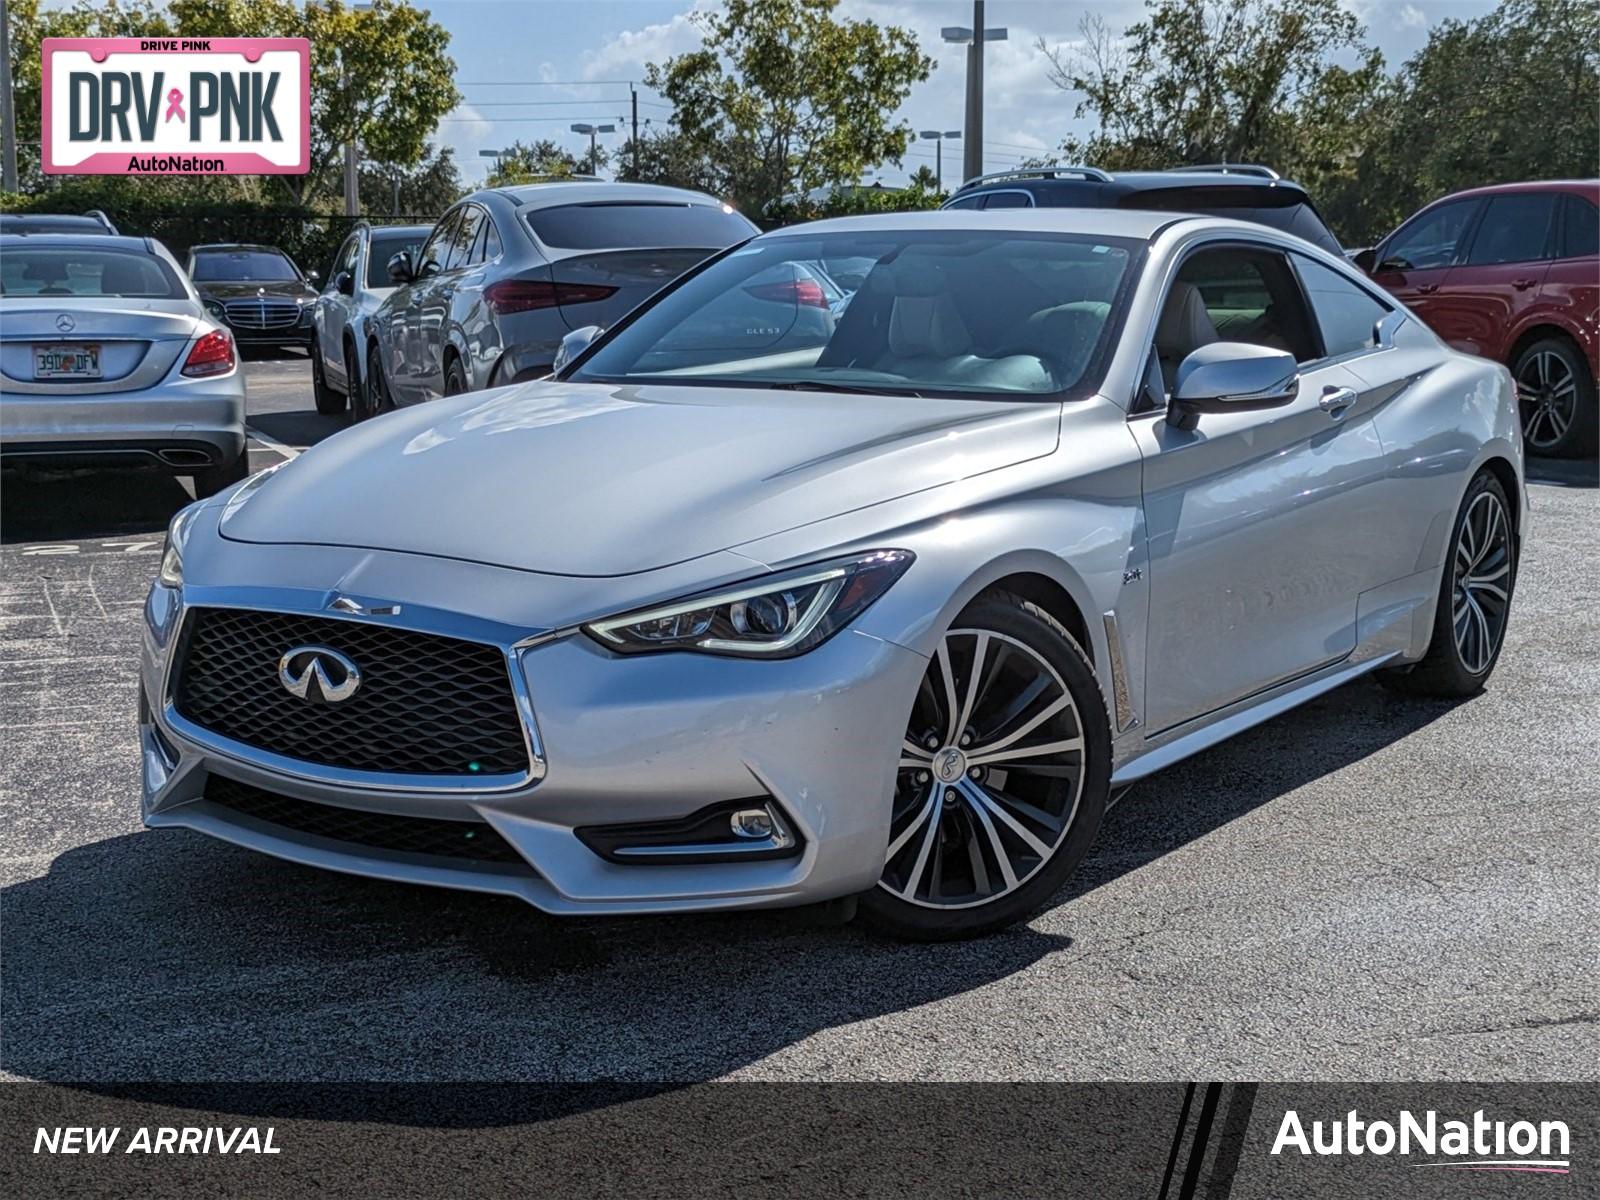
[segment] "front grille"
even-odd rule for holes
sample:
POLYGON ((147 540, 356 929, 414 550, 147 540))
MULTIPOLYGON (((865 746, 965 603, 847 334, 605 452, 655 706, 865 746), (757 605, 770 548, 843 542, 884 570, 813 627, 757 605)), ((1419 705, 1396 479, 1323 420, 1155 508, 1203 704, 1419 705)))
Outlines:
POLYGON ((211 775, 206 785, 205 799, 215 805, 282 829, 364 847, 476 861, 526 865, 525 860, 490 826, 486 823, 382 814, 305 801, 275 793, 219 775, 211 775))
POLYGON ((301 306, 292 301, 263 298, 227 300, 223 306, 230 324, 241 328, 262 329, 295 325, 300 318, 301 306))
POLYGON ((494 646, 358 621, 237 609, 197 608, 189 613, 177 653, 172 698, 178 714, 215 734, 279 755, 336 768, 421 775, 456 776, 525 774, 531 765, 503 651, 494 646), (291 694, 279 681, 279 661, 288 650, 307 645, 329 647, 349 657, 359 668, 362 681, 354 694, 338 703, 315 703, 291 694))

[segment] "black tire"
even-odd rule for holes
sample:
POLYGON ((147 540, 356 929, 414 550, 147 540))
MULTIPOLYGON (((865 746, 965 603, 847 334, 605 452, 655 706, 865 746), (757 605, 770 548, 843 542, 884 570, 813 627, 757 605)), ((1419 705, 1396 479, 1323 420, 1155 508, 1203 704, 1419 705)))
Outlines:
POLYGON ((364 399, 358 419, 367 420, 393 407, 388 393, 381 360, 377 353, 377 347, 369 347, 368 358, 368 370, 362 394, 364 399))
POLYGON ((1089 661, 1061 624, 1041 608, 1010 593, 989 592, 972 601, 947 633, 912 710, 906 736, 922 747, 953 732, 958 744, 928 750, 927 764, 907 759, 898 777, 889 853, 881 883, 859 897, 862 917, 876 929, 906 940, 941 941, 980 936, 1019 922, 1051 898, 1087 854, 1104 816, 1110 777, 1111 737, 1106 705, 1089 661), (989 752, 993 766, 945 757, 963 745, 962 724, 975 731, 968 751, 977 759, 989 752), (958 704, 971 718, 946 722, 944 694, 971 697, 958 704), (1037 754, 1052 738, 1079 741, 1081 749, 1037 754), (950 693, 942 686, 944 663, 950 663, 950 693), (1009 749, 985 752, 984 740, 1009 749), (945 734, 926 733, 945 720, 945 734), (969 891, 944 890, 951 882, 969 891), (1026 845, 1018 829, 1033 835, 1026 845), (997 890, 993 874, 1005 874, 997 890), (1024 737, 1015 734, 1038 721, 1024 737), (955 775, 942 783, 947 766, 955 775), (986 650, 999 641, 998 654, 986 650))
POLYGON ((465 370, 458 357, 453 354, 447 360, 446 365, 443 395, 448 396, 458 395, 469 390, 469 385, 465 370))
MULTIPOLYGON (((1415 666, 1380 673, 1380 680, 1395 690, 1414 695, 1448 698, 1468 697, 1481 691, 1492 673, 1502 649, 1516 580, 1518 548, 1509 504, 1501 482, 1485 470, 1472 479, 1453 524, 1447 562, 1443 570, 1432 635, 1427 652, 1415 666), (1469 517, 1476 523, 1484 506, 1497 506, 1504 525, 1503 551, 1488 545, 1475 565, 1471 560, 1472 548, 1463 541, 1469 517), (1471 640, 1478 630, 1472 607, 1489 619, 1495 617, 1487 655, 1481 655, 1481 644, 1471 640), (1503 566, 1504 576, 1474 587, 1471 605, 1464 600, 1463 571, 1469 581, 1498 574, 1503 566), (1480 588, 1503 584, 1504 602, 1480 588), (1472 630, 1464 647, 1460 633, 1469 626, 1472 630), (1486 605, 1498 605, 1491 614, 1486 605), (1469 653, 1478 661, 1466 661, 1469 653)), ((1469 535, 1472 541, 1493 535, 1469 535)))
POLYGON ((346 396, 332 389, 328 383, 325 375, 320 347, 318 339, 314 336, 308 348, 311 364, 313 395, 316 410, 320 415, 333 416, 343 413, 346 409, 346 396))
POLYGON ((235 459, 195 473, 191 476, 196 498, 201 499, 214 495, 229 486, 244 479, 249 475, 248 450, 244 449, 235 459))
POLYGON ((1567 339, 1551 337, 1526 346, 1511 367, 1516 380, 1525 447, 1529 454, 1564 458, 1593 456, 1600 444, 1600 407, 1597 403, 1596 383, 1584 355, 1567 339))
POLYGON ((356 397, 365 395, 365 382, 358 364, 354 345, 347 340, 343 345, 343 353, 346 383, 346 395, 350 400, 353 410, 356 397))

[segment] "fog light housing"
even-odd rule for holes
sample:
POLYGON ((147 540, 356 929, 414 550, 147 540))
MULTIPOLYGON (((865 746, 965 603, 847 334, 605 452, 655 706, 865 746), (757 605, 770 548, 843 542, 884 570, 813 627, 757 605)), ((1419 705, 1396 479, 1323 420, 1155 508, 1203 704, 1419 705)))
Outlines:
POLYGON ((573 831, 588 848, 609 862, 632 865, 666 865, 690 863, 746 862, 799 856, 804 844, 776 801, 767 796, 715 803, 685 817, 663 821, 585 826, 573 831))
POLYGON ((771 813, 765 808, 758 808, 737 810, 730 815, 730 828, 734 836, 743 839, 766 839, 772 837, 775 831, 775 823, 771 813))

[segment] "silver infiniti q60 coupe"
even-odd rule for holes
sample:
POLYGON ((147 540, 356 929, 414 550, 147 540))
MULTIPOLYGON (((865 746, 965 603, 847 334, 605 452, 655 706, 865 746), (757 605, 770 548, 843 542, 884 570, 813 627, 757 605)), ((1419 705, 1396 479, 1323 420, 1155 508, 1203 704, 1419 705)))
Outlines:
POLYGON ((915 214, 818 222, 756 237, 692 270, 608 331, 574 331, 553 379, 450 398, 346 430, 288 464, 177 514, 145 615, 141 713, 145 823, 189 828, 284 858, 368 876, 512 894, 553 913, 631 913, 782 906, 839 899, 893 933, 926 939, 971 935, 1016 921, 1050 898, 1091 845, 1110 794, 1130 782, 1369 671, 1409 691, 1459 697, 1483 686, 1502 647, 1526 513, 1515 387, 1504 367, 1455 352, 1340 260, 1288 235, 1222 218, 1059 209, 915 214), (849 303, 831 303, 814 282, 814 264, 850 264, 849 303))

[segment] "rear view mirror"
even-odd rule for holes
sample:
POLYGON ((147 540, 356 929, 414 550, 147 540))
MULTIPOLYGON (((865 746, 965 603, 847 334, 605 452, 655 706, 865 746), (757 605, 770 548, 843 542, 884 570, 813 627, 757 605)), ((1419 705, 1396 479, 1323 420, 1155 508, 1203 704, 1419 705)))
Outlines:
POLYGON ((400 286, 412 281, 414 273, 410 251, 402 250, 391 256, 386 265, 387 272, 391 280, 400 286))
POLYGON ((1293 354, 1254 344, 1234 342, 1220 342, 1200 347, 1183 359, 1178 368, 1173 393, 1168 409, 1168 422, 1180 429, 1194 429, 1200 413, 1217 413, 1268 409, 1289 403, 1298 395, 1298 367, 1293 354))
POLYGON ((552 365, 552 373, 558 373, 582 354, 604 331, 603 327, 596 325, 588 325, 575 330, 564 336, 554 357, 552 365))

